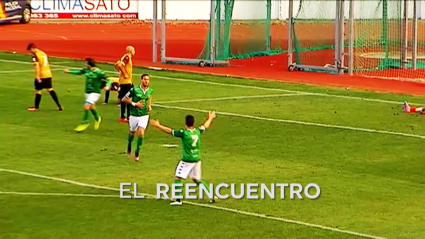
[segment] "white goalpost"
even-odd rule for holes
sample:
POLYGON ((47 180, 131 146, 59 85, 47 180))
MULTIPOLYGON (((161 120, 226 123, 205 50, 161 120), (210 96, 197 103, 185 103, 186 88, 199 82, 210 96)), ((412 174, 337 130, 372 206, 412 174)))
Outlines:
POLYGON ((153 0, 153 19, 152 36, 153 42, 152 61, 157 63, 158 59, 158 44, 160 47, 160 62, 165 63, 184 64, 197 65, 202 67, 205 66, 214 66, 221 65, 228 66, 230 61, 216 60, 216 45, 215 38, 216 31, 215 27, 216 23, 216 5, 217 5, 215 0, 210 0, 209 34, 209 46, 208 53, 209 59, 199 59, 183 58, 172 56, 168 56, 166 51, 167 37, 166 25, 167 21, 167 0, 161 0, 161 17, 162 18, 158 19, 158 0, 153 0), (161 32, 158 40, 157 28, 158 20, 160 23, 161 32))

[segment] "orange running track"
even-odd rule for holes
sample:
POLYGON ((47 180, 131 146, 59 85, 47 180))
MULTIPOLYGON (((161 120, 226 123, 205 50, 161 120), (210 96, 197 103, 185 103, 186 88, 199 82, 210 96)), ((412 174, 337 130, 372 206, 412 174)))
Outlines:
MULTIPOLYGON (((0 50, 5 51, 13 51, 19 53, 25 53, 27 44, 32 42, 51 56, 66 57, 76 59, 83 59, 87 57, 92 57, 99 61, 114 62, 124 53, 126 46, 131 45, 136 48, 136 54, 134 58, 135 65, 146 67, 158 67, 173 70, 240 77, 264 80, 271 80, 316 85, 358 89, 425 96, 425 84, 415 82, 379 79, 380 78, 367 78, 355 76, 342 76, 323 73, 299 72, 288 72, 287 67, 287 54, 282 54, 269 57, 259 57, 242 60, 231 60, 231 67, 205 67, 152 63, 152 33, 151 24, 119 24, 115 23, 103 24, 77 23, 64 23, 58 24, 48 23, 32 23, 25 25, 17 24, 1 25, 0 50)), ((194 24, 168 24, 166 29, 167 37, 166 49, 168 57, 196 58, 203 48, 209 27, 204 23, 194 24)))

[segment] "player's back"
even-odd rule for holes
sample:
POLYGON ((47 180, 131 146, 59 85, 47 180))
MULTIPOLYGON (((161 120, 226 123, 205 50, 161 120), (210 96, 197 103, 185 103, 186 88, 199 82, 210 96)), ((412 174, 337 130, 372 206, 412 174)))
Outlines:
POLYGON ((40 78, 51 78, 52 76, 52 75, 49 62, 48 57, 46 53, 40 50, 37 50, 34 54, 34 62, 38 62, 40 69, 40 78))
POLYGON ((201 134, 202 132, 200 128, 195 128, 191 129, 186 129, 182 130, 182 135, 183 159, 184 161, 195 162, 199 161, 201 158, 201 134))
POLYGON ((97 68, 93 68, 92 70, 86 69, 84 69, 84 73, 86 77, 86 93, 100 93, 102 88, 102 81, 106 80, 106 76, 105 76, 104 72, 97 68))

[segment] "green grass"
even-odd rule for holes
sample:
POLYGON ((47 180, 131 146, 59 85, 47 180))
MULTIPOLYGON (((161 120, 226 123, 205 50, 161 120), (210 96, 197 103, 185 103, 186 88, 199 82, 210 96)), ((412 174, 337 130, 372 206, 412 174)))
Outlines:
MULTIPOLYGON (((136 68, 134 78, 139 79, 141 73, 152 73, 151 87, 155 89, 154 102, 164 107, 155 106, 151 118, 160 119, 161 123, 177 128, 183 127, 184 116, 189 113, 194 115, 199 123, 206 117, 204 110, 216 110, 220 113, 211 128, 203 137, 203 178, 209 183, 299 183, 303 185, 314 182, 321 187, 321 196, 315 200, 304 199, 226 200, 218 201, 214 206, 240 210, 389 238, 422 238, 425 225, 425 190, 423 146, 425 139, 408 135, 425 136, 424 116, 401 113, 401 104, 314 95, 307 95, 168 103, 167 101, 292 93, 277 90, 298 91, 401 102, 405 100, 425 104, 425 98, 411 96, 347 90, 274 82, 265 82, 136 68), (408 136, 359 131, 358 128, 404 133, 408 136), (331 128, 335 125, 353 127, 348 129, 331 128), (305 125, 305 123, 316 123, 325 125, 305 125), (192 108, 183 110, 169 107, 192 108)), ((104 121, 98 131, 93 130, 93 123, 85 133, 76 134, 73 130, 81 121, 84 98, 84 77, 65 75, 61 70, 54 70, 54 87, 66 111, 58 112, 48 93, 43 92, 40 112, 30 113, 25 109, 33 103, 33 74, 27 56, 0 53, 0 59, 22 62, 0 62, 0 96, 4 103, 0 105, 1 117, 0 168, 16 170, 114 188, 123 182, 138 182, 139 192, 155 194, 157 183, 171 184, 175 166, 180 158, 181 148, 163 148, 163 144, 179 144, 178 140, 149 127, 142 151, 142 162, 136 163, 129 160, 124 153, 126 147, 127 125, 117 122, 119 110, 115 104, 116 94, 112 93, 110 105, 101 105, 102 96, 97 107, 104 121)), ((186 204, 181 207, 170 207, 167 201, 151 199, 128 199, 95 197, 0 195, 0 238, 288 238, 357 238, 349 234, 186 204)), ((110 195, 118 196, 119 192, 80 186, 40 178, 0 171, 0 191, 110 195)), ((50 58, 52 64, 82 67, 83 63, 65 59, 50 58)), ((112 71, 112 65, 101 65, 102 69, 112 71)), ((195 201, 204 204, 205 200, 195 201)))

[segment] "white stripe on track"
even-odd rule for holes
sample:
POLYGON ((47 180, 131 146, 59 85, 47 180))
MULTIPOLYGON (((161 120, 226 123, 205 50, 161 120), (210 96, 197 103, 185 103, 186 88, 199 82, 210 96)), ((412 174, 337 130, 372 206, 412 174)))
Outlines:
MULTIPOLYGON (((330 227, 298 221, 277 217, 269 216, 262 214, 255 213, 239 210, 222 207, 206 204, 197 203, 188 201, 185 201, 185 205, 186 204, 220 210, 230 212, 243 215, 251 216, 260 218, 294 224, 326 230, 340 233, 353 235, 367 238, 376 239, 384 239, 386 238, 366 234, 345 230, 330 227)), ((37 174, 14 170, 0 168, 0 171, 24 175, 56 181, 82 186, 100 189, 115 191, 120 191, 118 188, 114 188, 83 183, 65 179, 53 177, 37 174)), ((153 195, 140 193, 139 195, 142 195, 153 198, 151 197, 157 198, 153 195)))

